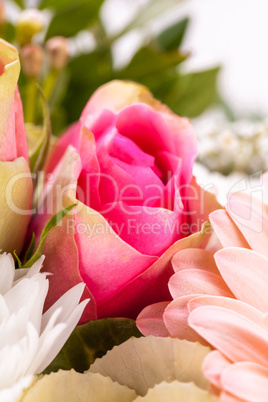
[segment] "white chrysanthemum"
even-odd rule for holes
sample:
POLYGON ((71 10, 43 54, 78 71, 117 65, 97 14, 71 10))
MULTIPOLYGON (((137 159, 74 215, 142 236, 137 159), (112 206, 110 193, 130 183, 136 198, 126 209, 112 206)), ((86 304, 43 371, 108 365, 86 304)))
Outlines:
POLYGON ((15 270, 14 262, 12 256, 4 253, 0 255, 0 385, 0 401, 10 402, 17 401, 23 389, 29 386, 35 374, 39 374, 45 369, 58 353, 70 335, 80 318, 88 299, 78 304, 84 289, 84 284, 80 283, 64 294, 47 312, 43 314, 43 308, 49 285, 45 273, 40 273, 44 257, 40 258, 30 269, 15 270))

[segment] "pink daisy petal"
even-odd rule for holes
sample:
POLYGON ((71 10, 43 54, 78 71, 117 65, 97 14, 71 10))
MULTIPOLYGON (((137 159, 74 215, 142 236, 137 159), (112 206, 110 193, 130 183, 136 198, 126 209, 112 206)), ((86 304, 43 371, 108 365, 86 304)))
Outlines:
POLYGON ((215 255, 215 260, 223 278, 237 299, 248 303, 262 311, 268 311, 267 285, 268 281, 268 258, 265 257, 251 250, 232 247, 218 251, 215 255))
POLYGON ((221 307, 213 306, 206 306, 195 309, 189 316, 188 324, 217 349, 223 353, 226 357, 235 362, 246 360, 258 363, 267 366, 268 364, 268 331, 264 329, 249 319, 233 311, 221 307))

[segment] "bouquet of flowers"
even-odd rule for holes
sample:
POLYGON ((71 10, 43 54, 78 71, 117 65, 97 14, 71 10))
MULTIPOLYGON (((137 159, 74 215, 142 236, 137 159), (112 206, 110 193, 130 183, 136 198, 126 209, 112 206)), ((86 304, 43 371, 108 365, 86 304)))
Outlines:
POLYGON ((262 174, 259 185, 254 184, 249 194, 238 192, 229 195, 225 208, 220 204, 215 195, 198 185, 192 172, 197 153, 197 142, 191 123, 154 98, 144 85, 129 81, 113 80, 97 88, 84 105, 79 119, 73 123, 58 137, 52 137, 48 104, 41 90, 40 94, 43 113, 43 127, 25 123, 18 85, 20 63, 17 48, 0 39, 0 250, 0 371, 0 400, 4 402, 59 401, 208 401, 266 401, 268 388, 268 364, 266 352, 268 345, 267 253, 268 231, 268 174, 262 174), (261 200, 253 196, 257 189, 263 195, 261 200))

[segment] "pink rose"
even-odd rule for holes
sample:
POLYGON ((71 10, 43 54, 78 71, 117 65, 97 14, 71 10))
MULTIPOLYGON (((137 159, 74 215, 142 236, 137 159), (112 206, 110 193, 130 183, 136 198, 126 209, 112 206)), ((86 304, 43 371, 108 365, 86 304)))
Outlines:
MULTIPOLYGON (((47 170, 50 175, 47 180, 42 203, 42 211, 54 204, 53 212, 71 203, 78 203, 72 215, 67 217, 48 237, 44 251, 46 255, 44 270, 53 272, 50 282, 49 306, 69 288, 82 280, 87 288, 83 297, 92 297, 82 320, 112 316, 136 317, 143 307, 154 302, 170 299, 167 283, 172 271, 170 260, 179 247, 177 241, 191 233, 190 222, 188 214, 187 188, 192 178, 192 168, 197 152, 197 143, 189 121, 174 114, 165 106, 154 100, 146 88, 133 83, 113 81, 98 89, 90 99, 81 115, 80 121, 72 125, 57 143, 48 163, 47 170)), ((41 212, 35 217, 33 230, 39 235, 48 217, 41 212)))
POLYGON ((0 40, 0 204, 1 208, 0 231, 0 249, 4 251, 13 252, 15 249, 18 255, 22 249, 28 224, 30 219, 30 212, 32 196, 32 181, 29 167, 26 138, 21 101, 17 85, 20 69, 19 57, 17 51, 13 46, 1 39, 0 40))

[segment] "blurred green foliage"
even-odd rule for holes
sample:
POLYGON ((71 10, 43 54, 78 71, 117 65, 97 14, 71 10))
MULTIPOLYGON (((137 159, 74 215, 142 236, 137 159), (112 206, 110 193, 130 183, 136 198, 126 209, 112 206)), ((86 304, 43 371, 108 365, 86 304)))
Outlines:
POLYGON ((60 369, 67 370, 74 369, 78 372, 82 373, 89 368, 96 358, 100 358, 115 346, 119 345, 131 337, 141 337, 142 335, 136 326, 135 322, 136 321, 124 318, 105 318, 107 319, 92 320, 85 324, 77 326, 59 353, 49 366, 45 369, 44 374, 48 374, 51 372, 56 372, 60 369))
MULTIPOLYGON (((203 71, 186 74, 182 72, 181 65, 190 55, 181 50, 182 44, 189 25, 189 18, 184 18, 174 22, 159 33, 155 34, 149 33, 148 24, 155 18, 178 4, 179 0, 152 0, 142 7, 129 23, 119 32, 109 37, 107 33, 101 17, 101 10, 105 0, 40 0, 39 5, 40 10, 49 10, 51 14, 51 19, 42 37, 33 38, 33 42, 37 42, 45 49, 46 41, 54 36, 74 37, 81 31, 90 31, 96 44, 92 49, 72 55, 65 68, 60 71, 55 71, 45 64, 41 75, 34 80, 28 77, 22 72, 19 83, 21 93, 25 109, 30 106, 35 109, 34 113, 27 113, 29 123, 41 124, 42 118, 42 109, 37 99, 29 99, 30 88, 36 80, 42 88, 47 98, 50 109, 53 134, 59 134, 69 124, 79 118, 82 110, 90 96, 97 87, 113 79, 120 79, 137 81, 149 87, 154 96, 166 104, 178 114, 192 118, 197 116, 210 106, 217 101, 217 79, 219 71, 219 67, 203 71), (132 30, 143 30, 147 32, 141 45, 128 64, 119 68, 115 68, 112 50, 116 41, 132 30)), ((16 43, 16 28, 9 20, 1 30, 3 38, 16 43)), ((23 9, 25 5, 23 0, 9 0, 14 2, 23 9)))

